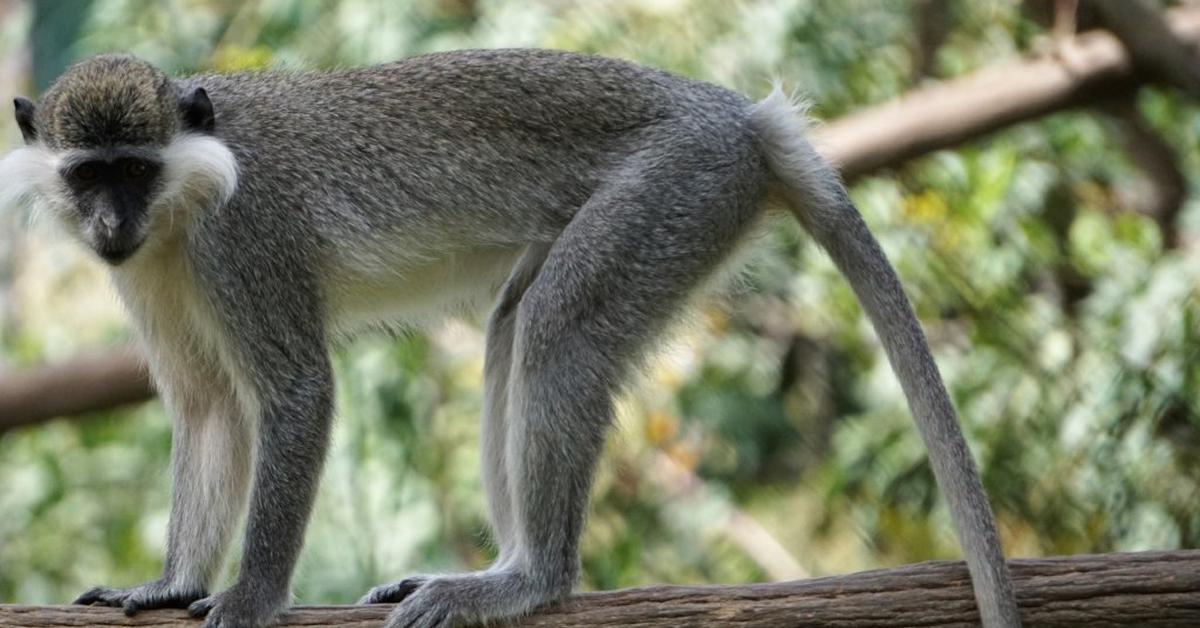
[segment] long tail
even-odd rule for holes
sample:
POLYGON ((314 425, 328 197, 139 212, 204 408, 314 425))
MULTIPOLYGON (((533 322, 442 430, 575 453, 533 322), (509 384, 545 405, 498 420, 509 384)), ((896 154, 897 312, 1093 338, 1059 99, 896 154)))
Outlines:
POLYGON ((892 266, 847 195, 835 171, 815 151, 805 138, 806 117, 778 88, 769 97, 750 108, 751 123, 768 164, 795 216, 832 258, 853 289, 873 323, 906 396, 911 412, 926 446, 936 480, 947 501, 964 552, 984 626, 988 628, 1016 628, 1021 625, 1012 581, 1005 561, 991 509, 950 400, 921 329, 892 266))

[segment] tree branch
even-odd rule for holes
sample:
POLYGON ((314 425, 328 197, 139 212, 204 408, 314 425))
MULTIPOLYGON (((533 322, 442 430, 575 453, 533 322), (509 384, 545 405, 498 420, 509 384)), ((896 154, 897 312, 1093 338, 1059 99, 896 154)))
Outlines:
MULTIPOLYGON (((780 583, 731 586, 658 586, 576 595, 562 605, 544 609, 515 625, 540 628, 611 627, 785 627, 826 628, 967 627, 979 624, 966 568, 962 562, 939 561, 850 575, 780 583)), ((1023 620, 1026 628, 1084 626, 1190 627, 1200 625, 1200 550, 1114 554, 1011 561, 1023 620)), ((197 626, 182 610, 146 611, 127 619, 119 609, 63 606, 40 607, 0 605, 0 625, 12 628, 55 628, 71 626, 154 626, 180 628, 197 626)), ((280 627, 316 626, 370 628, 381 625, 391 605, 366 606, 298 607, 284 614, 280 627)))
POLYGON ((1171 27, 1164 19, 1156 3, 1145 0, 1089 0, 1106 28, 1118 38, 1133 57, 1133 61, 1138 68, 1155 74, 1158 79, 1186 91, 1193 97, 1200 97, 1200 66, 1197 62, 1194 41, 1181 40, 1171 27))
POLYGON ((107 409, 152 398, 155 393, 142 358, 131 347, 110 353, 78 357, 66 363, 17 373, 0 373, 0 432, 16 427, 41 422, 51 418, 107 409))
MULTIPOLYGON (((1091 31, 1071 40, 1070 63, 1054 56, 1028 59, 984 70, 976 74, 914 91, 894 101, 866 109, 826 124, 814 131, 814 143, 825 156, 838 165, 847 181, 938 150, 959 145, 1005 127, 1078 106, 1111 101, 1116 96, 1126 94, 1157 77, 1135 72, 1128 53, 1115 36, 1103 31, 1091 31)), ((40 368, 20 376, 0 376, 0 430, 40 422, 59 416, 109 409, 117 405, 150 399, 155 393, 141 374, 143 368, 126 356, 111 356, 40 368)), ((1166 23, 1180 45, 1200 45, 1200 7, 1192 5, 1167 12, 1166 23)))
MULTIPOLYGON (((844 179, 852 179, 938 150, 956 146, 1008 126, 1083 105, 1105 101, 1158 78, 1147 73, 1135 73, 1130 56, 1117 38, 1105 31, 1089 31, 1063 44, 1070 48, 1069 62, 1052 54, 986 69, 959 79, 916 90, 893 101, 848 115, 814 130, 814 143, 826 157, 840 166, 844 179)), ((1170 11, 1166 21, 1178 41, 1195 46, 1200 40, 1200 9, 1194 6, 1170 11)))

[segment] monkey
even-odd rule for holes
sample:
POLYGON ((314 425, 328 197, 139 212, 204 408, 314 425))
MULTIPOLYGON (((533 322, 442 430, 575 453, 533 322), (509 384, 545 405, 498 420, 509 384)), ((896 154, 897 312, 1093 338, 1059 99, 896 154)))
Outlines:
POLYGON ((115 290, 128 311, 173 424, 173 494, 162 578, 133 588, 94 587, 75 601, 125 609, 186 608, 208 628, 263 627, 284 608, 328 444, 334 403, 329 348, 345 337, 383 326, 435 319, 465 303, 494 303, 486 324, 481 442, 484 488, 498 556, 485 571, 453 575, 417 575, 373 588, 359 602, 393 604, 387 628, 434 628, 512 619, 569 596, 579 575, 578 549, 593 472, 614 413, 614 401, 675 316, 777 200, 831 256, 865 308, 904 391, 962 543, 982 621, 989 628, 1019 627, 1019 611, 990 505, 927 342, 896 274, 835 172, 810 146, 804 113, 778 88, 757 103, 729 89, 624 61, 560 51, 513 49, 434 53, 358 70, 197 75, 174 79, 146 61, 120 53, 90 57, 68 68, 37 102, 17 98, 14 112, 25 143, 0 162, 0 203, 24 203, 49 213, 108 266, 115 290), (237 522, 246 516, 239 575, 225 591, 210 593, 237 522))

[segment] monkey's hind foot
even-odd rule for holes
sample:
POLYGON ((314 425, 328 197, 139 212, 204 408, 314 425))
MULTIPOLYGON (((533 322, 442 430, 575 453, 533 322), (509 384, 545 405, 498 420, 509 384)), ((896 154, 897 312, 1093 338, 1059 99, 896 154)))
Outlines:
POLYGON ((250 587, 239 583, 220 593, 196 601, 188 607, 188 614, 194 618, 206 618, 201 628, 261 628, 270 625, 285 604, 286 598, 286 588, 282 596, 266 591, 257 591, 250 587))
POLYGON ((373 588, 359 600, 357 604, 374 604, 397 603, 401 602, 431 578, 430 576, 422 576, 418 575, 393 583, 378 586, 373 588))
POLYGON ((72 603, 82 605, 100 605, 122 608, 126 616, 132 616, 140 610, 146 610, 164 608, 186 608, 193 602, 206 596, 207 592, 201 589, 181 589, 162 579, 126 589, 102 587, 94 587, 81 595, 72 603))
POLYGON ((415 576, 395 583, 374 588, 359 602, 367 604, 399 602, 390 616, 384 628, 451 628, 455 626, 481 624, 513 619, 528 613, 538 606, 561 599, 569 593, 569 587, 552 587, 517 570, 491 570, 467 574, 447 576, 415 576))

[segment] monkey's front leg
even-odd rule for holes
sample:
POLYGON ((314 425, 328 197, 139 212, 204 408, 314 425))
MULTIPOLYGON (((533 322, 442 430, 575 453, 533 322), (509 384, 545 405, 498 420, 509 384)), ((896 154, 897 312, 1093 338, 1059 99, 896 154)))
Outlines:
POLYGON ((187 609, 193 617, 207 617, 202 628, 258 628, 269 623, 288 601, 290 580, 303 540, 328 442, 332 408, 332 383, 330 367, 322 348, 313 352, 301 351, 285 356, 274 356, 271 372, 258 371, 261 409, 256 469, 239 576, 235 584, 222 593, 196 601, 187 609))
POLYGON ((229 396, 217 395, 210 389, 207 395, 184 404, 173 403, 169 393, 165 395, 175 421, 172 446, 173 494, 168 537, 168 548, 164 571, 160 579, 130 588, 95 587, 79 597, 74 603, 123 607, 128 616, 142 609, 183 608, 205 596, 220 569, 223 557, 244 504, 252 452, 251 436, 247 422, 229 396))

